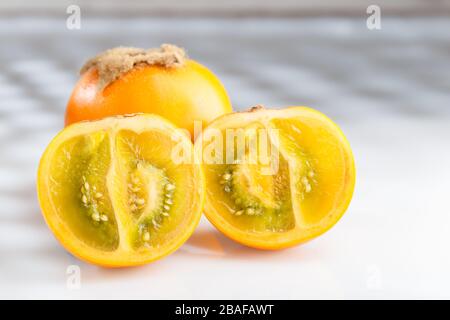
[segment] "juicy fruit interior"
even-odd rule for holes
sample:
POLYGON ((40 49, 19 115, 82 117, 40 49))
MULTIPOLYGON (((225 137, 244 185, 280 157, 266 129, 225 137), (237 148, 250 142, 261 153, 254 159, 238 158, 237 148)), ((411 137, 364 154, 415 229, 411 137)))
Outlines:
POLYGON ((160 247, 174 238, 189 221, 189 213, 193 206, 195 199, 189 195, 195 187, 194 170, 192 166, 172 163, 170 155, 170 146, 174 143, 169 135, 155 130, 138 133, 124 129, 117 132, 112 136, 111 132, 101 130, 69 139, 60 146, 52 160, 52 168, 49 179, 51 199, 58 217, 78 239, 93 248, 105 251, 112 251, 122 248, 136 252, 147 252, 152 248, 160 247))
POLYGON ((320 224, 325 219, 331 219, 335 208, 340 200, 344 198, 345 188, 348 184, 347 177, 346 159, 347 155, 342 148, 342 142, 337 139, 335 129, 325 125, 318 119, 312 118, 305 120, 295 119, 272 119, 271 124, 279 130, 280 142, 280 148, 286 157, 290 159, 290 171, 292 180, 291 189, 294 193, 293 200, 293 208, 298 211, 298 223, 307 227, 320 224))
POLYGON ((195 188, 192 167, 186 164, 174 164, 171 160, 171 147, 173 143, 167 135, 156 131, 139 134, 128 130, 121 130, 116 137, 116 148, 119 161, 118 162, 119 169, 115 177, 119 182, 116 191, 118 200, 121 193, 126 195, 120 203, 121 211, 125 212, 125 221, 133 226, 128 239, 132 246, 138 249, 158 245, 176 236, 178 229, 174 228, 176 224, 186 219, 185 213, 190 211, 194 204, 189 196, 195 188))
POLYGON ((111 163, 110 148, 110 142, 106 132, 98 132, 89 136, 81 136, 70 139, 60 149, 54 161, 54 169, 51 174, 50 179, 54 205, 59 218, 65 222, 78 238, 82 239, 89 245, 99 249, 111 251, 116 249, 119 243, 116 220, 112 212, 112 206, 106 188, 106 176, 111 163))
POLYGON ((245 156, 239 161, 235 151, 233 160, 229 156, 230 145, 236 150, 239 143, 235 139, 233 144, 224 145, 220 156, 226 164, 213 164, 205 166, 209 198, 215 210, 232 225, 247 232, 262 233, 260 232, 280 233, 289 231, 297 227, 308 228, 316 226, 328 219, 339 196, 345 172, 342 168, 344 161, 334 132, 312 118, 307 123, 294 119, 272 119, 264 125, 255 120, 247 122, 235 128, 226 128, 221 131, 226 142, 227 130, 245 130, 245 156), (256 145, 258 159, 253 161, 248 149, 255 139, 259 141, 256 145), (263 138, 266 134, 267 143, 263 138), (265 144, 269 148, 262 148, 265 144))

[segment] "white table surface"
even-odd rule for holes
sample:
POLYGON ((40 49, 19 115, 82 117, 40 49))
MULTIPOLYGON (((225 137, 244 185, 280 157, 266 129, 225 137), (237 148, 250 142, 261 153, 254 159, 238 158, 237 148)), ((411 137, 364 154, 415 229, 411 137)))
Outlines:
POLYGON ((381 31, 367 31, 364 19, 248 20, 173 20, 151 19, 119 20, 86 19, 79 31, 66 31, 64 19, 22 18, 0 20, 0 36, 3 44, 0 56, 0 298, 142 298, 151 299, 180 298, 184 299, 253 298, 450 298, 450 84, 450 23, 448 19, 384 19, 381 31), (162 260, 144 267, 116 270, 104 269, 83 263, 66 253, 48 230, 41 216, 35 193, 35 177, 38 160, 46 145, 62 126, 64 107, 76 78, 77 69, 85 59, 99 51, 115 45, 156 46, 163 42, 173 42, 185 47, 190 55, 213 69, 223 80, 237 110, 260 102, 268 106, 309 105, 323 111, 339 123, 349 139, 355 154, 358 176, 354 198, 348 211, 339 223, 326 234, 302 246, 278 252, 263 252, 241 246, 224 237, 203 218, 195 233, 177 252, 162 260), (67 267, 77 264, 81 271, 80 288, 68 286, 67 267))

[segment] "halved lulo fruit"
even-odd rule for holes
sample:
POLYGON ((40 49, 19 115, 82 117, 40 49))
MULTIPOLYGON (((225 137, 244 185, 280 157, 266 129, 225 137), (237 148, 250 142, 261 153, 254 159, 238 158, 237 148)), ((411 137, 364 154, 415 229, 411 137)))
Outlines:
POLYGON ((194 161, 188 162, 175 161, 172 152, 175 146, 193 154, 193 144, 186 134, 158 115, 135 115, 106 118, 102 120, 76 123, 66 128, 57 135, 47 148, 40 162, 37 185, 40 204, 44 216, 50 228, 66 249, 79 258, 98 265, 115 267, 145 264, 171 253, 184 243, 193 232, 200 219, 204 196, 204 179, 200 165, 194 161))
POLYGON ((292 246, 309 240, 323 233, 334 225, 345 212, 351 200, 355 182, 355 172, 353 156, 349 144, 338 126, 323 114, 307 107, 290 107, 285 109, 273 110, 256 107, 249 111, 224 115, 218 118, 209 125, 195 144, 196 153, 202 160, 207 188, 204 212, 209 220, 224 234, 238 242, 248 246, 263 249, 279 249, 292 246))

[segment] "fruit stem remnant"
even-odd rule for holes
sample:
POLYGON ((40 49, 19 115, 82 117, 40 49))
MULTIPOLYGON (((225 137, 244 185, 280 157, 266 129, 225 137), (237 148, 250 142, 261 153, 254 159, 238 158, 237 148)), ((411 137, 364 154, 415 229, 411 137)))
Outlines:
POLYGON ((264 105, 260 104, 257 104, 257 105, 250 107, 247 112, 255 112, 262 109, 265 109, 264 105))

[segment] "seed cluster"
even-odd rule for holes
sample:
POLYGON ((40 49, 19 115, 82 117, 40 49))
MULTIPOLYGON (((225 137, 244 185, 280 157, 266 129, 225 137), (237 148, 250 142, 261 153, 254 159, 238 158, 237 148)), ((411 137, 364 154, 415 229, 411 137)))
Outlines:
POLYGON ((310 170, 309 170, 306 176, 303 176, 300 180, 303 186, 303 188, 306 193, 310 193, 312 190, 311 180, 312 181, 314 181, 314 175, 315 177, 314 171, 310 170))
POLYGON ((144 198, 139 197, 139 194, 138 194, 141 190, 140 186, 141 184, 140 179, 134 174, 132 174, 131 177, 129 184, 128 182, 129 202, 130 209, 133 213, 137 213, 140 210, 144 208, 145 204, 146 203, 144 198))
POLYGON ((255 215, 263 215, 263 208, 257 203, 253 201, 250 201, 237 193, 238 192, 233 192, 233 180, 234 176, 233 171, 229 170, 224 173, 221 178, 220 182, 223 186, 223 190, 227 193, 231 193, 231 197, 234 201, 236 205, 242 209, 233 212, 234 215, 239 216, 244 214, 252 216, 255 215))
POLYGON ((102 193, 98 192, 96 186, 92 186, 88 182, 85 176, 82 176, 81 197, 81 201, 85 207, 89 209, 89 214, 92 220, 96 222, 107 222, 109 219, 107 215, 99 212, 98 208, 99 204, 103 197, 102 193))
MULTIPOLYGON (((161 204, 158 209, 150 220, 146 222, 141 224, 141 228, 142 240, 146 242, 150 241, 151 235, 150 230, 152 227, 156 230, 160 228, 164 217, 169 217, 169 213, 173 204, 173 197, 175 189, 176 189, 175 184, 171 183, 166 177, 163 182, 163 197, 161 200, 161 204)), ((136 193, 132 190, 137 190, 138 192, 136 185, 140 183, 139 179, 136 177, 132 177, 132 181, 131 186, 128 187, 131 192, 130 202, 132 202, 131 206, 133 212, 143 209, 145 205, 145 200, 142 198, 138 198, 136 193), (133 211, 134 207, 136 209, 133 211)))

